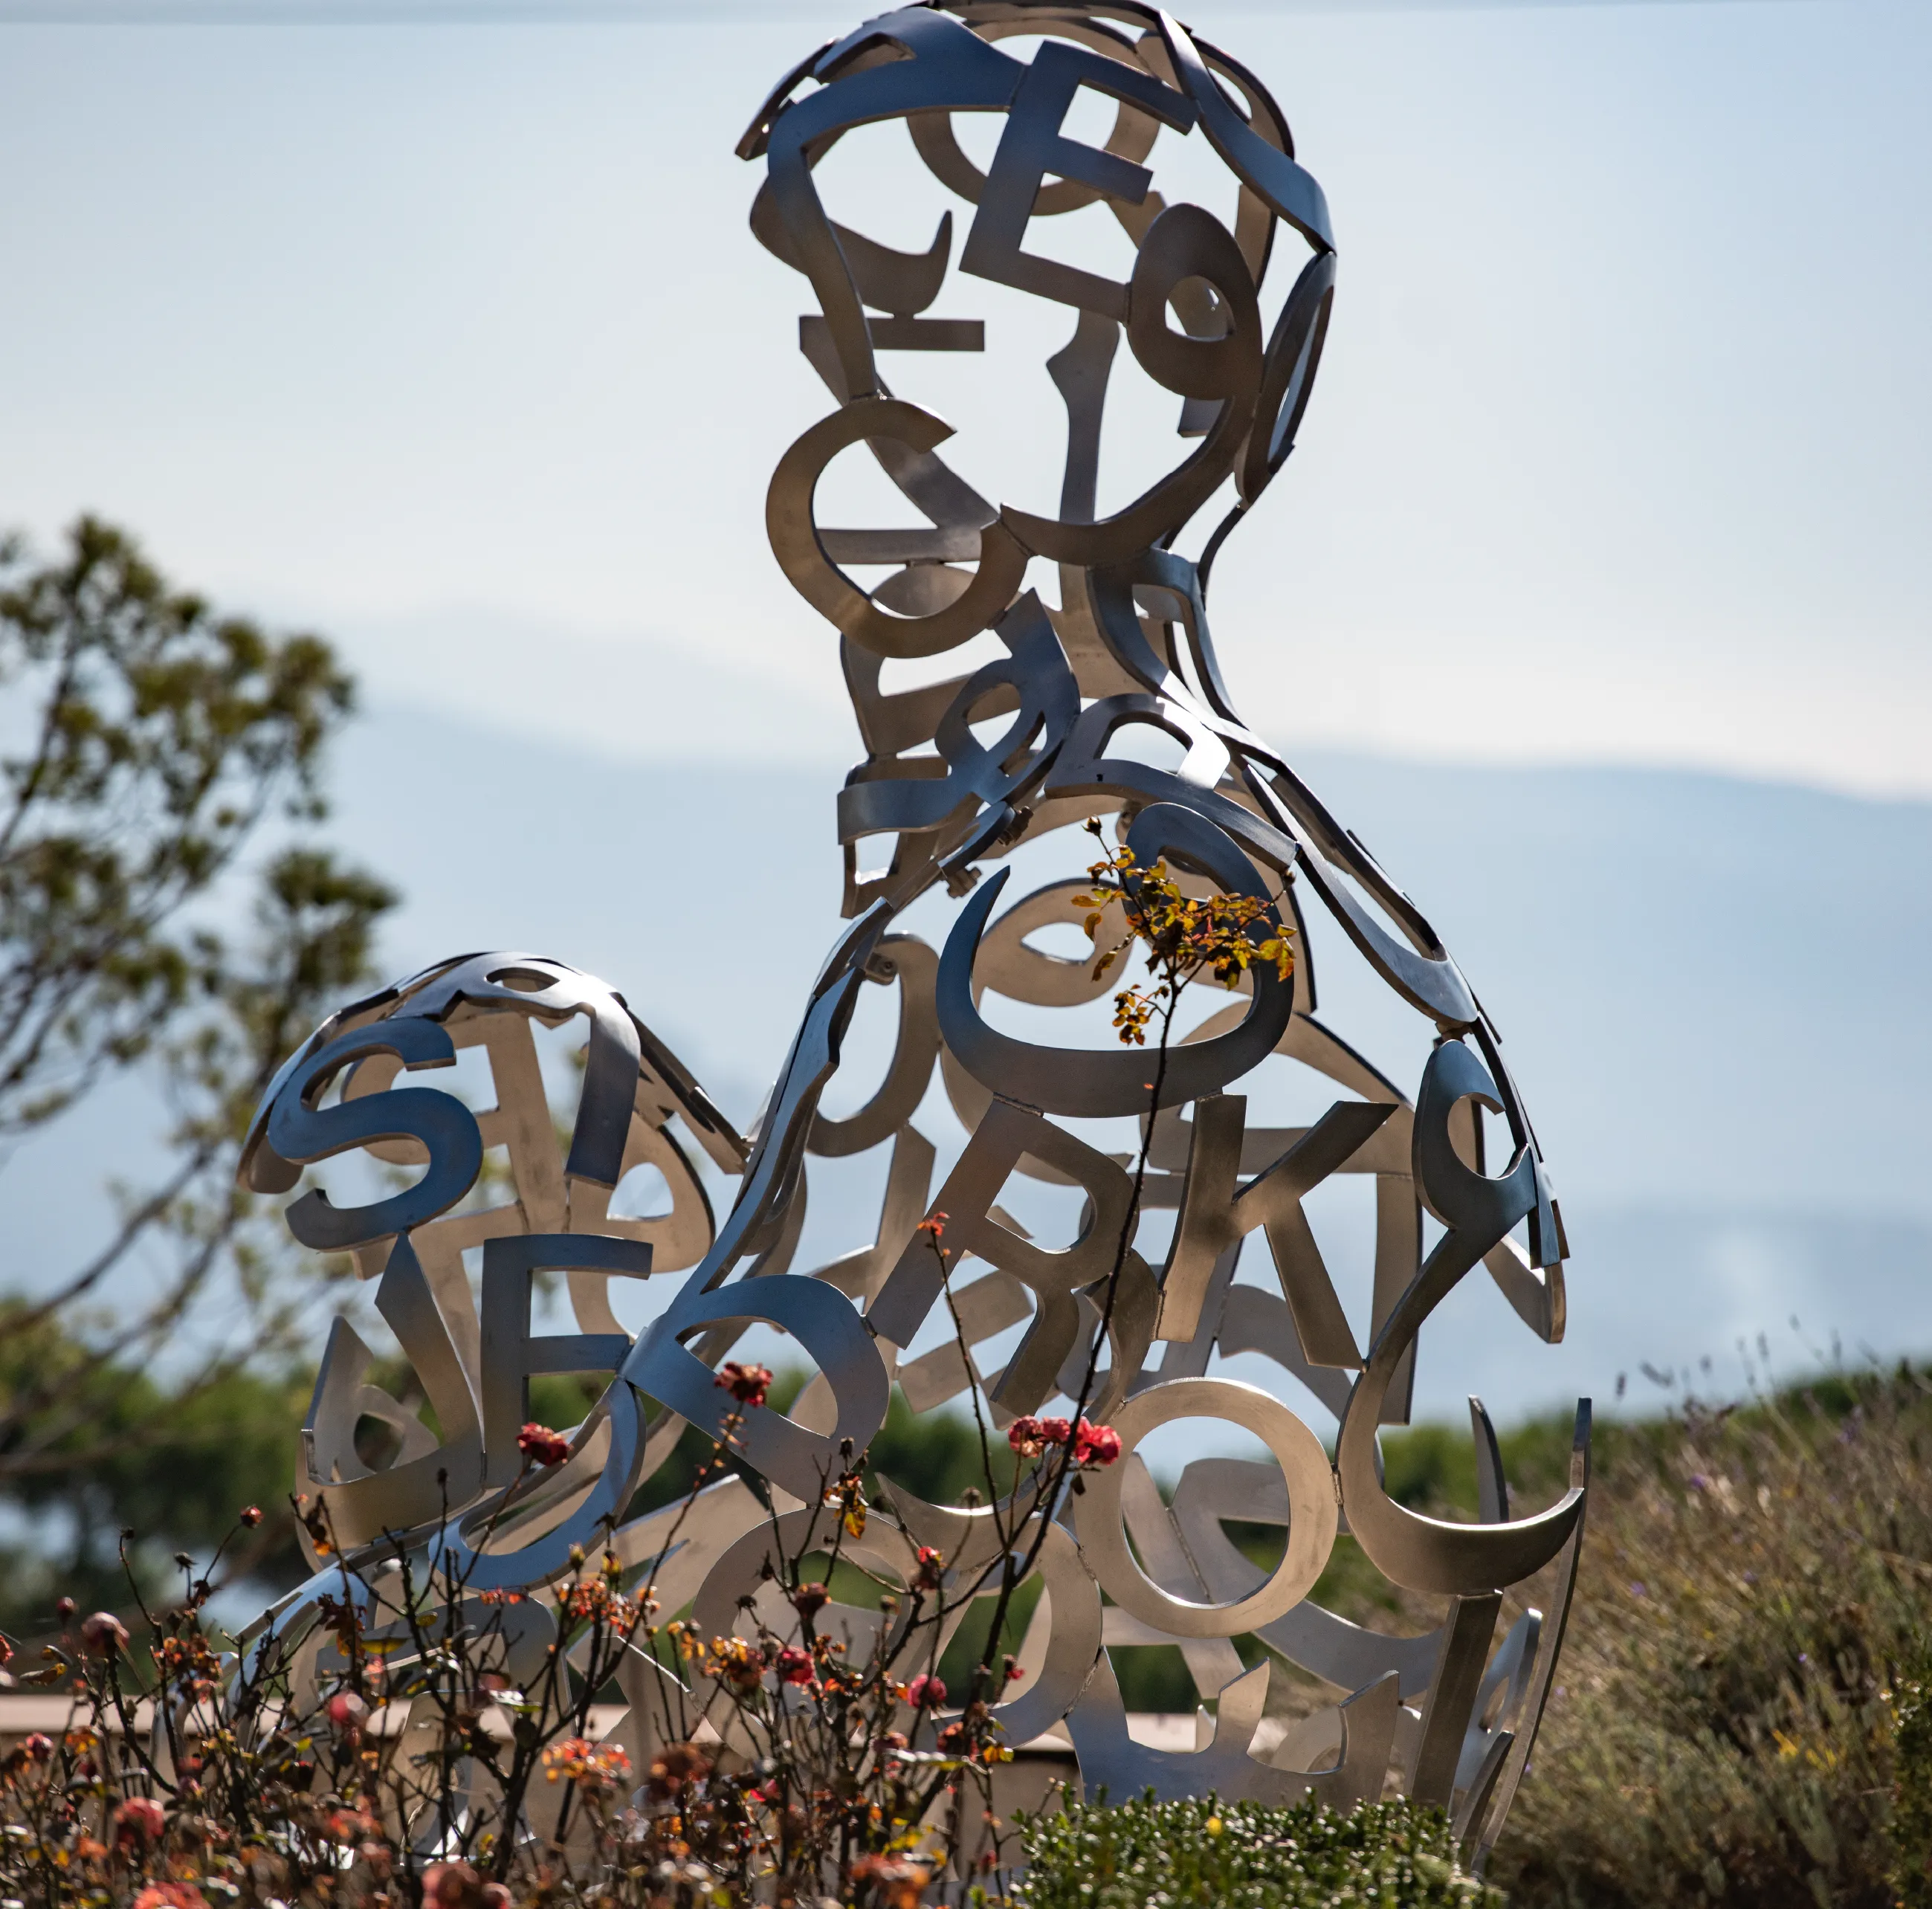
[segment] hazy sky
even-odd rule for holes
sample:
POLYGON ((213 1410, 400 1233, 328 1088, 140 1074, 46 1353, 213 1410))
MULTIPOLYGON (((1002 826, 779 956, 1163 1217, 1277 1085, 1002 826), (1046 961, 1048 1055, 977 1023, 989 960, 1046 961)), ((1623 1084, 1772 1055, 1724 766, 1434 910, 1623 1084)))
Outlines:
MULTIPOLYGON (((84 506, 131 524, 170 567, 236 604, 315 621, 344 641, 374 692, 638 753, 850 759, 831 638, 764 551, 762 500, 772 462, 827 401, 794 347, 800 287, 745 230, 756 173, 730 148, 770 81, 853 12, 804 5, 788 19, 670 25, 0 26, 1 518, 47 535, 84 506)), ((1300 452, 1216 575, 1215 628, 1245 712, 1282 737, 1483 760, 1669 760, 1874 789, 1932 793, 1931 450, 1924 102, 1932 75, 1932 12, 1918 0, 1264 13, 1201 4, 1191 17, 1271 83, 1334 208, 1341 260, 1335 331, 1300 452)))

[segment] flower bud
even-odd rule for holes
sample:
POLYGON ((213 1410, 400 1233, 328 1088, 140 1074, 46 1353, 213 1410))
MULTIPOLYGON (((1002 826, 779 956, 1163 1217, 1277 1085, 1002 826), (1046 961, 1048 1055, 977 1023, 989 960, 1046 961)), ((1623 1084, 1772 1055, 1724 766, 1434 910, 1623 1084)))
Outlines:
POLYGON ((114 1655, 128 1643, 129 1634, 125 1625, 110 1613, 100 1610, 84 1620, 80 1628, 82 1643, 88 1650, 104 1658, 114 1655))

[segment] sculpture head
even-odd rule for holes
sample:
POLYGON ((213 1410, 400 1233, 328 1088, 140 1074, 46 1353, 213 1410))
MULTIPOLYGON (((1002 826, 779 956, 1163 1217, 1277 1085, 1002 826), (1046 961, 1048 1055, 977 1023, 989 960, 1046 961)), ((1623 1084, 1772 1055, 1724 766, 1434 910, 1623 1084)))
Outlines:
MULTIPOLYGON (((1287 458, 1318 368, 1334 290, 1334 251, 1322 188, 1295 161, 1285 119, 1254 76, 1150 6, 1106 4, 1030 8, 955 0, 882 14, 794 69, 767 99, 738 149, 767 164, 751 220, 759 239, 808 278, 820 308, 800 320, 801 347, 840 404, 781 461, 767 501, 773 551, 794 586, 844 634, 846 671, 871 759, 853 777, 873 792, 842 804, 842 839, 897 830, 902 872, 932 865, 905 844, 958 806, 930 788, 900 800, 905 753, 934 740, 948 700, 934 687, 916 702, 883 692, 881 664, 952 650, 988 629, 1035 645, 1034 682, 1049 625, 1082 696, 1162 686, 1166 668, 1185 659, 1220 694, 1200 601, 1213 555, 1287 458), (933 364, 908 354, 981 353, 1000 326, 1030 327, 1066 416, 1058 503, 1038 510, 981 495, 938 454, 953 431, 930 410, 892 394, 883 369, 933 364), (964 236, 954 260, 952 209, 924 252, 896 251, 834 217, 816 173, 840 143, 901 121, 914 150, 899 157, 958 200, 964 236), (862 443, 927 524, 911 528, 826 528, 814 507, 818 480, 835 455, 862 443), (1153 479, 1117 506, 1118 467, 1134 464, 1134 434, 1102 431, 1107 399, 1136 381, 1178 410, 1178 449, 1154 455, 1153 479), (1162 155, 1179 155, 1220 209, 1163 196, 1162 155), (1174 556, 1175 545, 1218 497, 1226 500, 1196 565, 1174 556), (976 115, 992 116, 998 137, 983 168, 966 155, 961 134, 976 115), (1042 605, 1025 589, 1034 560, 1059 566, 1057 605, 1042 605), (1070 122, 1097 101, 1112 121, 1098 143, 1076 137, 1070 122), (958 315, 992 300, 992 317, 958 315)), ((1015 425, 994 388, 975 385, 963 444, 1004 484, 1013 481, 1015 425)), ((1030 744, 1052 715, 1020 697, 1019 720, 975 791, 983 801, 1011 803, 1024 789, 1030 744)), ((848 912, 878 891, 853 869, 848 912)), ((1030 412, 1043 395, 1036 378, 1014 395, 1030 412)), ((1003 677, 986 682, 982 704, 1013 685, 1003 677)))
MULTIPOLYGON (((767 100, 739 150, 767 161, 752 224, 767 248, 808 277, 820 308, 802 322, 802 347, 842 404, 866 406, 847 428, 872 423, 872 447, 894 482, 934 521, 923 539, 820 531, 821 562, 902 565, 871 596, 875 613, 840 625, 890 654, 928 654, 950 646, 971 613, 929 620, 970 589, 970 577, 920 576, 920 568, 972 557, 1004 581, 1023 554, 1082 566, 1118 564, 1174 540, 1215 494, 1232 482, 1235 515, 1252 503, 1288 455, 1318 364, 1334 283, 1334 246, 1322 188, 1295 161, 1286 119, 1256 77, 1153 7, 1100 4, 1028 8, 965 2, 882 14, 794 70, 767 100), (1057 514, 986 503, 932 455, 933 420, 874 408, 909 353, 984 352, 988 321, 954 313, 982 308, 992 287, 1026 294, 1031 314, 1000 298, 994 326, 1032 321, 1048 344, 1042 358, 1068 410, 1066 452, 1057 514), (834 218, 814 172, 842 140, 903 121, 914 152, 901 155, 958 202, 964 237, 954 262, 951 209, 924 253, 896 252, 834 218), (1178 399, 1181 451, 1133 503, 1095 520, 1102 413, 1109 384, 1138 377, 1178 399), (998 140, 983 170, 962 148, 971 115, 992 118, 998 140), (1099 143, 1076 136, 1071 122, 1094 105, 1112 112, 1112 128, 1099 143), (1175 170, 1215 207, 1172 200, 1175 170)), ((970 435, 985 436, 994 393, 976 386, 970 435)), ((809 551, 788 545, 781 557, 813 569, 809 551)), ((988 582, 971 593, 974 611, 998 595, 988 582)))

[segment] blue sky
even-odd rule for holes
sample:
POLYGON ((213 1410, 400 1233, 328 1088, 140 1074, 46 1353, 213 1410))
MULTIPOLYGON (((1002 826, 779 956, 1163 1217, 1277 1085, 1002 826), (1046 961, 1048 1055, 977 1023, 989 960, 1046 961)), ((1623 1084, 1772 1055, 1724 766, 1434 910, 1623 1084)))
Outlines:
MULTIPOLYGON (((705 24, 53 26, 10 24, 0 0, 1 518, 47 538, 82 506, 129 523, 181 578, 340 641, 383 713, 343 752, 343 830, 411 893, 398 968, 530 918, 538 942, 609 972, 749 1108, 782 1047, 793 994, 766 987, 752 1013, 657 971, 653 893, 624 875, 643 827, 700 829, 642 770, 694 761, 806 765, 823 797, 780 818, 783 867, 823 897, 826 922, 784 950, 801 987, 831 929, 830 790, 855 753, 830 632, 784 582, 764 546, 764 491, 777 456, 826 403, 794 345, 800 289, 744 227, 756 175, 730 149, 772 79, 856 14, 804 5, 705 24), (452 847, 420 829, 424 787, 469 776, 456 814, 482 785, 524 798, 452 847), (568 776, 557 743, 628 762, 568 776), (575 821, 559 854, 536 789, 575 821), (405 713, 428 705, 456 721, 425 737, 405 713)), ((1341 257, 1335 331, 1298 454, 1216 571, 1215 628, 1239 702, 1259 728, 1310 747, 1498 765, 1616 763, 1711 768, 1877 794, 1932 796, 1928 203, 1932 8, 1873 0, 1329 10, 1204 5, 1191 17, 1271 83, 1334 209, 1341 257)), ((1383 773, 1329 757, 1347 812, 1443 923, 1508 1026, 1580 1223, 1572 1364, 1481 1376, 1508 1410, 1576 1385, 1604 1396, 1630 1358, 1713 1351, 1802 1309, 1808 1329, 1919 1348, 1928 1235, 1909 1107, 1925 1031, 1910 968, 1922 929, 1924 814, 1610 777, 1589 787, 1383 773), (1648 999, 1649 1047, 1600 1037, 1617 983, 1648 999), (1513 854, 1544 857, 1536 911, 1507 881, 1513 854)), ((48 1228, 69 1226, 76 1196, 44 1172, 48 1228)), ((1471 1379, 1462 1354, 1436 1367, 1448 1400, 1471 1379)), ((38 1237, 16 1172, 16 1234, 38 1237)))
MULTIPOLYGON (((10 287, 0 306, 0 518, 47 534, 84 506, 134 525, 172 569, 236 603, 316 623, 344 641, 379 701, 426 702, 645 758, 851 759, 829 633, 776 573, 761 540, 764 485, 778 452, 825 404, 793 344, 798 284, 744 230, 755 175, 730 149, 770 80, 852 14, 801 5, 787 15, 670 25, 0 26, 0 232, 10 287)), ((1342 260, 1335 333, 1300 452, 1216 578, 1216 631, 1244 709, 1288 740, 1479 761, 1665 761, 1886 792, 1932 793, 1928 508, 1932 500, 1923 101, 1932 72, 1932 10, 1875 0, 1262 12, 1202 4, 1192 17, 1271 83, 1334 208, 1342 260)))

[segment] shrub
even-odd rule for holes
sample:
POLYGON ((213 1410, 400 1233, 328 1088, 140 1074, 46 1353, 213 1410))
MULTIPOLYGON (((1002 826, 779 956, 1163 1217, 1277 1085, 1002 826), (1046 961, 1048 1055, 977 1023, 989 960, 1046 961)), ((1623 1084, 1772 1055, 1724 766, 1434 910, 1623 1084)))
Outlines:
POLYGON ((1894 1678, 1889 1703, 1894 1741, 1892 1889, 1900 1909, 1932 1909, 1932 1649, 1922 1638, 1907 1664, 1894 1678))
POLYGON ((1201 1799, 1159 1802, 1150 1791, 1144 1800, 1112 1806, 1102 1801, 1021 1819, 1027 1867, 1017 1886, 1016 1900, 1027 1909, 1149 1909, 1149 1905, 1197 1904, 1210 1909, 1323 1909, 1357 1904, 1384 1909, 1498 1909, 1502 1896, 1461 1869, 1453 1836, 1442 1812, 1397 1799, 1364 1806, 1346 1817, 1312 1801, 1283 1808, 1201 1799))
POLYGON ((1516 1901, 1594 1909, 1892 1905, 1894 1836, 1912 1852, 1922 1892, 1932 1729, 1911 1673, 1932 1584, 1932 1387, 1904 1367, 1720 1412, 1688 1406, 1672 1420, 1621 1437, 1592 1490, 1592 1524, 1557 1685, 1492 1874, 1516 1901), (1893 1824, 1894 1739, 1888 1699, 1898 1703, 1900 1812, 1893 1824))

